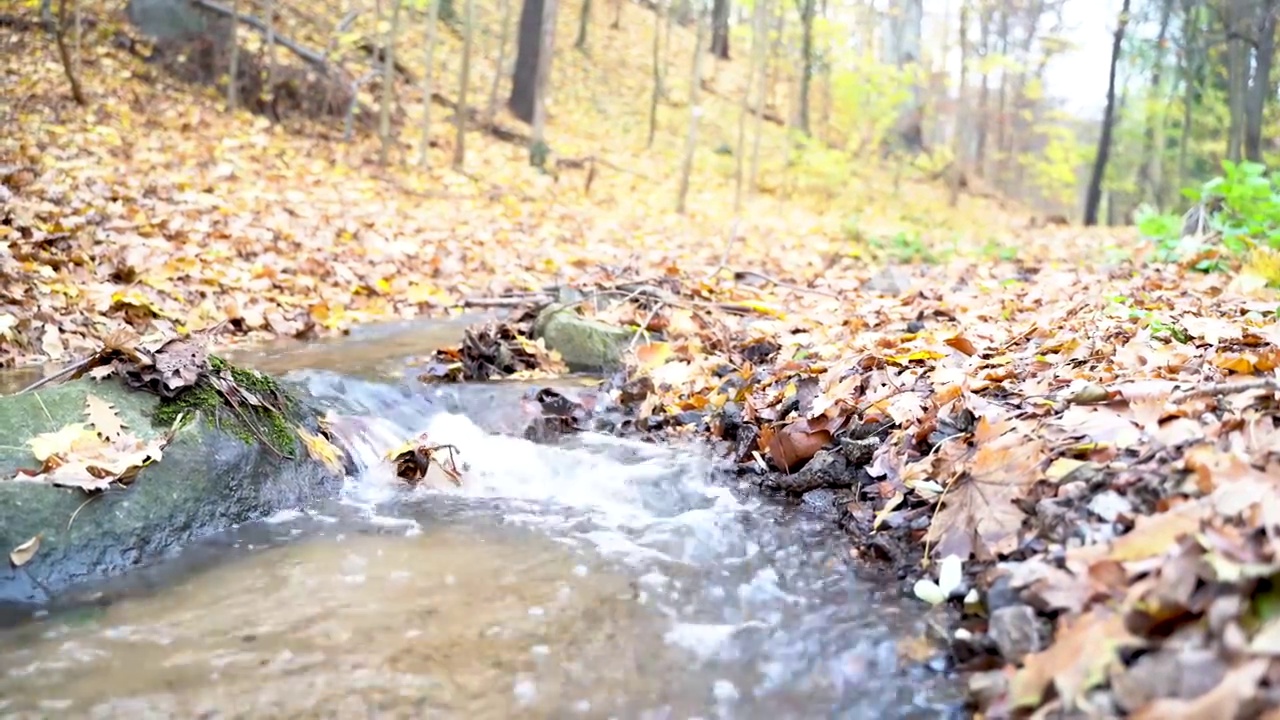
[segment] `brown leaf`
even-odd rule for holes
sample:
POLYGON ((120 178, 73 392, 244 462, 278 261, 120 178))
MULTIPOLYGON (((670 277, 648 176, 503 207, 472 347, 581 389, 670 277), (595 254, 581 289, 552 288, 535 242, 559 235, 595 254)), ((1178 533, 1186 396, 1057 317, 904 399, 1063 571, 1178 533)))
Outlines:
POLYGON ((113 442, 124 434, 125 425, 111 404, 92 394, 87 394, 85 413, 90 423, 101 437, 108 442, 113 442))
POLYGON ((1219 684, 1207 693, 1192 699, 1165 698, 1148 703, 1131 716, 1136 720, 1213 720, 1238 717, 1242 705, 1256 695, 1260 683, 1268 669, 1270 663, 1262 658, 1245 662, 1229 671, 1219 684))
POLYGON ((973 457, 968 477, 960 480, 950 486, 943 500, 944 505, 935 517, 926 536, 928 542, 937 545, 937 556, 959 554, 963 559, 976 549, 992 555, 1010 552, 1016 545, 1016 535, 1024 518, 1024 512, 1015 504, 1041 476, 1039 466, 1044 456, 1043 442, 1019 432, 1010 432, 993 441, 980 446, 973 457))
POLYGON ((16 568, 24 566, 33 558, 40 548, 41 535, 37 535, 22 543, 16 547, 10 552, 9 557, 12 566, 16 568))
POLYGON ((770 458, 778 468, 788 471, 808 460, 832 441, 832 434, 824 427, 816 427, 807 420, 803 419, 784 426, 771 436, 767 446, 770 458))
POLYGON ((1042 702, 1049 687, 1053 686, 1067 709, 1073 709, 1084 693, 1102 683, 1107 677, 1110 666, 1119 659, 1121 649, 1143 645, 1142 641, 1129 633, 1125 627, 1123 616, 1100 609, 1095 609, 1071 622, 1059 630, 1056 641, 1045 651, 1029 655, 1025 658, 1023 667, 1015 676, 1011 686, 1011 702, 1015 708, 1036 707, 1042 702))

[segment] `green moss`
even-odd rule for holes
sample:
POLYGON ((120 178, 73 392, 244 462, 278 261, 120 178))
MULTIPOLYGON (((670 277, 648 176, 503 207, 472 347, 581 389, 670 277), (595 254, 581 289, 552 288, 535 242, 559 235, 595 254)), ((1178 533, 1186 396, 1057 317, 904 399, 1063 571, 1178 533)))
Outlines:
POLYGON ((283 413, 244 403, 238 408, 228 407, 226 401, 213 386, 203 379, 171 399, 162 399, 153 418, 158 426, 169 427, 184 413, 201 413, 206 421, 212 421, 222 430, 250 444, 264 440, 280 453, 291 456, 297 448, 297 438, 286 415, 295 407, 296 401, 271 377, 253 370, 236 367, 215 356, 210 356, 210 369, 215 372, 225 371, 229 373, 233 382, 246 392, 260 397, 267 402, 278 401, 284 405, 283 413), (253 427, 246 423, 246 418, 253 427))

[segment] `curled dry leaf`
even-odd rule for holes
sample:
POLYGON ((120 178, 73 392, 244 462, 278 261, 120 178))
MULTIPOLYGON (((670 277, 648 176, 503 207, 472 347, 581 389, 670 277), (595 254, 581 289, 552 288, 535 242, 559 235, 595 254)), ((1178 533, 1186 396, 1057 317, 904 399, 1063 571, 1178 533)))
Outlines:
POLYGON ((41 536, 36 535, 14 548, 9 554, 9 558, 13 568, 22 567, 32 560, 40 548, 41 536))

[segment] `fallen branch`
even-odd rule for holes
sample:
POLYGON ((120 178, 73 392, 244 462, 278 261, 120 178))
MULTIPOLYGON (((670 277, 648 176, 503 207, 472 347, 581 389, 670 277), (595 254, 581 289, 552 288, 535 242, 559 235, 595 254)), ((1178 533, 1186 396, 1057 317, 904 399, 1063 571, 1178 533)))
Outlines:
POLYGON ((465 298, 458 304, 465 307, 516 307, 529 304, 539 304, 544 305, 553 302, 554 298, 548 295, 536 295, 532 296, 493 297, 481 298, 465 298))
POLYGON ((1178 403, 1195 398, 1217 396, 1257 390, 1269 390, 1273 392, 1280 391, 1280 381, 1274 378, 1257 378, 1239 382, 1223 382, 1206 385, 1175 393, 1169 397, 1171 402, 1178 403))
MULTIPOLYGON (((274 43, 285 48, 304 61, 321 71, 327 74, 330 67, 325 57, 325 53, 302 46, 290 39, 282 36, 277 33, 272 33, 271 37, 274 43)), ((260 19, 251 15, 235 13, 232 9, 211 0, 191 0, 194 5, 236 20, 253 28, 265 38, 268 34, 268 25, 260 19)))

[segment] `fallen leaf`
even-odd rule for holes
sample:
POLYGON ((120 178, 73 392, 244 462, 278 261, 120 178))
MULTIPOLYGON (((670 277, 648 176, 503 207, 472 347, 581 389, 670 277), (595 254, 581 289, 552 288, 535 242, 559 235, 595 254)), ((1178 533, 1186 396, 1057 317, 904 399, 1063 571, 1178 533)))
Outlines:
POLYGON ((1244 704, 1255 697, 1258 687, 1269 667, 1268 660, 1255 659, 1244 663, 1228 671, 1219 684, 1207 693, 1193 699, 1164 698, 1148 703, 1131 716, 1136 720, 1216 720, 1240 717, 1239 712, 1244 704))
POLYGON ((126 427, 112 405, 93 394, 87 394, 85 413, 90 423, 101 437, 108 442, 113 442, 122 436, 126 427))
POLYGON ((14 568, 25 566, 33 558, 40 548, 41 536, 38 534, 14 548, 9 555, 10 562, 14 568))
POLYGON ((1053 685, 1067 710, 1074 709, 1085 693, 1105 681, 1112 663, 1118 661, 1120 650, 1140 646, 1144 643, 1126 630, 1122 615, 1103 610, 1095 609, 1069 622, 1058 631, 1055 642, 1046 650, 1026 656, 1023 668, 1016 673, 1011 686, 1011 704, 1016 708, 1034 708, 1042 702, 1049 687, 1053 685))

